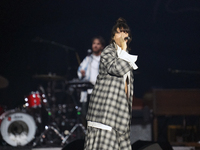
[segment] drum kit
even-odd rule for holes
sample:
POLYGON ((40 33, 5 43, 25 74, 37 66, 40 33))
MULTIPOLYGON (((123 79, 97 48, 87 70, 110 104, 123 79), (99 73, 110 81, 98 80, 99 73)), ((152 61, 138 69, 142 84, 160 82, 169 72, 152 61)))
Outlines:
MULTIPOLYGON (((39 80, 46 82, 45 86, 39 85, 36 91, 32 91, 28 94, 24 96, 24 104, 19 108, 14 109, 10 110, 6 110, 4 106, 0 106, 0 125, 1 139, 2 143, 15 147, 28 145, 33 147, 40 146, 63 146, 74 140, 78 138, 84 138, 86 131, 84 126, 82 123, 82 118, 81 113, 82 108, 81 103, 79 100, 80 92, 84 90, 90 89, 94 86, 90 82, 77 79, 75 79, 68 81, 63 77, 54 74, 48 73, 50 74, 34 75, 33 78, 39 80)), ((8 86, 8 81, 4 77, 0 76, 0 88, 4 88, 8 86)))

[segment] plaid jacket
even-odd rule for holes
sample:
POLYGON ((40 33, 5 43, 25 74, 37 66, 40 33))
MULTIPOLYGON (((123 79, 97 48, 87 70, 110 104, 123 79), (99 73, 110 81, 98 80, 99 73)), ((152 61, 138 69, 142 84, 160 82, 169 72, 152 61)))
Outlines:
POLYGON ((130 124, 132 108, 133 86, 133 72, 132 68, 128 62, 118 58, 117 52, 114 44, 110 44, 105 48, 101 54, 100 64, 99 69, 99 74, 95 85, 92 93, 90 99, 88 110, 87 117, 86 117, 88 121, 92 121, 102 123, 110 126, 121 134, 123 134, 129 130, 130 130, 129 126, 130 124), (131 72, 130 81, 130 95, 128 99, 127 99, 125 91, 125 87, 123 77, 129 70, 131 72))

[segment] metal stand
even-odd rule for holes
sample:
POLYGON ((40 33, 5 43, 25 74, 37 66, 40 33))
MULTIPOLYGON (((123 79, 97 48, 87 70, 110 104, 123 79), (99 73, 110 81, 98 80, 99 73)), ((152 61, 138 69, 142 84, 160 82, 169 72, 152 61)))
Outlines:
MULTIPOLYGON (((79 118, 80 114, 79 115, 81 108, 77 106, 75 107, 77 111, 77 124, 74 125, 74 126, 69 133, 69 134, 64 137, 55 127, 51 126, 45 126, 45 131, 43 131, 40 135, 35 141, 33 144, 33 148, 34 147, 38 144, 39 141, 43 140, 44 137, 45 139, 45 134, 47 134, 49 130, 53 130, 60 138, 62 140, 61 145, 63 146, 71 135, 72 135, 75 130, 79 127, 81 128, 84 134, 86 134, 86 130, 84 126, 82 125, 84 124, 79 123, 80 117, 79 118)), ((79 136, 79 133, 78 134, 79 136)))
POLYGON ((62 141, 61 145, 63 146, 67 140, 78 127, 82 127, 81 128, 84 134, 86 134, 86 130, 84 126, 82 125, 84 124, 79 123, 79 118, 80 115, 78 113, 80 112, 81 108, 77 106, 76 107, 77 113, 78 118, 77 116, 77 121, 78 123, 76 124, 75 125, 71 130, 67 136, 65 137, 64 138, 62 141))
MULTIPOLYGON (((48 134, 49 130, 51 130, 57 135, 58 135, 60 141, 60 138, 62 142, 61 143, 62 147, 65 143, 69 143, 67 141, 69 138, 79 126, 84 134, 84 135, 86 134, 86 130, 83 124, 81 123, 80 118, 82 116, 81 113, 81 108, 76 100, 69 91, 67 91, 69 95, 70 95, 75 105, 75 107, 77 114, 77 119, 76 123, 67 135, 65 137, 64 135, 60 133, 59 128, 56 129, 56 128, 50 125, 50 119, 53 121, 55 118, 55 113, 52 109, 52 108, 49 110, 45 109, 52 114, 46 126, 45 125, 45 130, 41 133, 39 137, 37 138, 36 139, 33 144, 33 147, 35 147, 40 141, 43 142, 43 140, 46 136, 48 134)), ((77 80, 79 81, 74 81, 68 82, 68 85, 73 85, 71 86, 75 89, 87 90, 89 88, 93 87, 93 86, 90 82, 86 81, 81 81, 77 80)), ((49 81, 48 84, 47 90, 48 98, 51 99, 52 104, 56 104, 55 103, 54 95, 55 87, 54 83, 49 81)), ((76 137, 80 138, 81 137, 80 130, 78 130, 76 136, 76 137)), ((55 124, 56 126, 56 123, 55 124)))
POLYGON ((57 129, 52 126, 45 126, 45 131, 41 133, 39 137, 37 138, 33 144, 33 147, 35 147, 38 143, 40 141, 44 138, 45 138, 45 134, 48 133, 49 130, 53 130, 61 139, 62 140, 64 140, 64 136, 60 134, 60 133, 57 129))
POLYGON ((61 145, 63 146, 67 140, 78 127, 81 127, 85 135, 86 133, 85 127, 81 124, 76 124, 71 130, 69 134, 64 138, 61 145))

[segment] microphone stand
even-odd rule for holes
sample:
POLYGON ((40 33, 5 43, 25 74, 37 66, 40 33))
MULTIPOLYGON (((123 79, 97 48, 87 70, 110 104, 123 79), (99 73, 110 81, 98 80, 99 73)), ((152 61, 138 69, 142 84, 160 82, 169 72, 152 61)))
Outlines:
POLYGON ((33 42, 37 42, 51 44, 62 48, 65 49, 66 52, 70 51, 74 51, 75 52, 77 61, 80 66, 80 58, 78 54, 75 50, 74 48, 61 44, 54 41, 47 40, 39 37, 36 37, 36 38, 31 41, 33 42))

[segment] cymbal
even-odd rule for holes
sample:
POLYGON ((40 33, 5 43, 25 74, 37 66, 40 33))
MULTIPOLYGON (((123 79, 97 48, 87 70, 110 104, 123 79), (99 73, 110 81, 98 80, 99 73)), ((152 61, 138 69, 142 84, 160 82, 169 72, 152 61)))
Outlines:
POLYGON ((9 83, 7 79, 2 76, 0 76, 0 88, 4 88, 8 86, 9 83))
POLYGON ((33 78, 35 78, 45 80, 65 80, 65 78, 61 76, 53 75, 49 74, 51 75, 40 74, 42 75, 34 75, 33 78))

